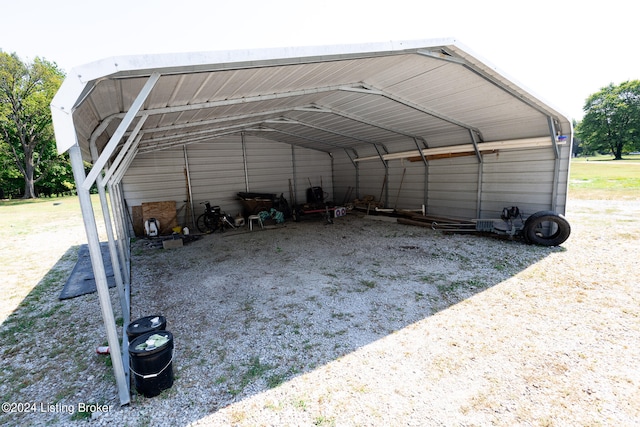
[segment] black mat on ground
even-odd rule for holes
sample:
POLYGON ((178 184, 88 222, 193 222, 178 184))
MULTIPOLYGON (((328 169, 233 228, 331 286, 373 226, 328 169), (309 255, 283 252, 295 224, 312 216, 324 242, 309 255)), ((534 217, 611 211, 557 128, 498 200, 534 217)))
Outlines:
MULTIPOLYGON (((96 292, 97 288, 89 254, 88 245, 84 244, 79 248, 78 255, 78 260, 64 286, 59 296, 60 300, 72 298, 90 293, 96 292)), ((107 282, 109 287, 115 287, 115 280, 107 242, 101 242, 101 251, 107 277, 107 282)))

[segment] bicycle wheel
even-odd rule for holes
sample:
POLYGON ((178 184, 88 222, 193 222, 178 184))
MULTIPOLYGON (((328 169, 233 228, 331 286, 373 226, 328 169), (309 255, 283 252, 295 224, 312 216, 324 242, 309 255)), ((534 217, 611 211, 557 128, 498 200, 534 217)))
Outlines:
POLYGON ((196 225, 198 229, 201 233, 212 233, 216 230, 218 223, 212 217, 204 213, 197 218, 196 225))

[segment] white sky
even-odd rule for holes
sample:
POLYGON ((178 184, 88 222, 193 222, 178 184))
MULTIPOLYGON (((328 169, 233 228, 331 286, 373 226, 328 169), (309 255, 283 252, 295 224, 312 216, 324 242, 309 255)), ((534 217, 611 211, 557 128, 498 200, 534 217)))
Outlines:
POLYGON ((342 44, 451 37, 460 41, 481 59, 571 118, 581 119, 584 102, 588 96, 606 85, 640 78, 640 57, 637 53, 640 36, 637 21, 640 3, 623 0, 584 2, 561 0, 511 1, 495 0, 387 1, 365 0, 245 0, 101 0, 38 0, 0 1, 0 49, 29 61, 38 56, 54 62, 67 72, 76 66, 107 57, 133 54, 242 49, 269 47, 342 44))

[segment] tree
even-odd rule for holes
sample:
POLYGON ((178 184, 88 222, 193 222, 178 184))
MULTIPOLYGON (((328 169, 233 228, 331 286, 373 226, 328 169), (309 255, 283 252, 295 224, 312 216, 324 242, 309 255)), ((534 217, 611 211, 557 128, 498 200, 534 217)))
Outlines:
POLYGON ((621 160, 624 152, 634 151, 640 149, 640 80, 625 82, 617 86, 610 84, 588 98, 583 108, 585 114, 582 121, 577 126, 576 133, 583 143, 586 152, 610 152, 616 160, 621 160))
POLYGON ((67 161, 65 157, 57 154, 51 118, 50 103, 64 79, 64 74, 57 65, 37 57, 32 64, 23 63, 16 54, 0 53, 0 153, 5 153, 12 162, 18 172, 24 179, 24 198, 36 198, 35 185, 46 177, 50 172, 67 161))

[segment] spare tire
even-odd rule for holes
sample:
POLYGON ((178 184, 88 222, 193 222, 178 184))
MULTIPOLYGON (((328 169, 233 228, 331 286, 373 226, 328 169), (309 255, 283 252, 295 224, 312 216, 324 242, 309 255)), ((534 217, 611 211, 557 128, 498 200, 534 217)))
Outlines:
POLYGON ((526 241, 530 243, 546 246, 556 246, 561 244, 567 240, 571 232, 571 228, 564 216, 553 211, 541 211, 535 213, 527 218, 523 230, 523 236, 526 241))

